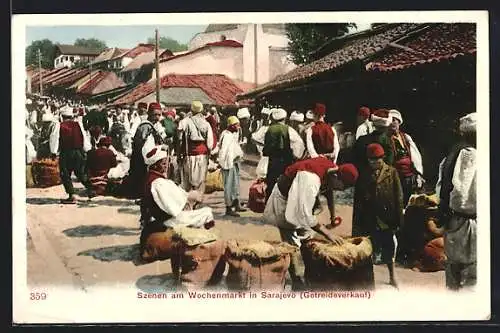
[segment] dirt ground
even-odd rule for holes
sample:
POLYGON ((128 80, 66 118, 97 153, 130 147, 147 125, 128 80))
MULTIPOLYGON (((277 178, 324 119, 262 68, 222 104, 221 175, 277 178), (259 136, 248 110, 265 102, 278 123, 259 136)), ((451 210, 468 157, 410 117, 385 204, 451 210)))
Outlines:
MULTIPOLYGON (((27 270, 28 286, 33 287, 71 285, 76 288, 86 290, 94 287, 121 284, 130 285, 144 291, 159 291, 167 289, 172 278, 169 260, 145 264, 138 263, 139 223, 139 207, 131 200, 119 199, 112 197, 95 197, 91 203, 87 203, 80 184, 75 183, 75 187, 83 193, 76 205, 60 205, 59 199, 64 198, 65 194, 62 185, 44 189, 36 188, 28 188, 26 201, 28 233, 27 246, 27 270)), ((260 213, 244 212, 240 218, 225 218, 224 213, 223 192, 216 192, 206 196, 205 203, 213 208, 216 219, 215 231, 222 239, 246 239, 279 240, 279 233, 275 227, 263 224, 260 213)), ((441 290, 445 290, 444 272, 422 273, 398 267, 396 273, 402 290, 416 286, 441 290)), ((350 235, 351 227, 352 206, 345 205, 337 205, 337 214, 343 218, 343 223, 335 231, 342 235, 350 235)), ((254 177, 254 167, 245 164, 242 169, 241 194, 243 203, 248 199, 248 189, 254 177)), ((394 288, 388 285, 388 274, 386 266, 375 266, 376 289, 394 288)), ((328 223, 328 211, 326 207, 319 217, 320 223, 328 223)))

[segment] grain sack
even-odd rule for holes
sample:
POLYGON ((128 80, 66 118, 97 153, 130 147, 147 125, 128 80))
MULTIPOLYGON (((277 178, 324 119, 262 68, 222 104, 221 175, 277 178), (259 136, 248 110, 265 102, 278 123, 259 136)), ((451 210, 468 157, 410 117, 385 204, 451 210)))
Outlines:
POLYGON ((251 185, 249 189, 249 198, 247 206, 251 210, 256 213, 263 213, 265 209, 266 201, 266 184, 264 179, 256 179, 251 185))
POLYGON ((220 169, 216 169, 216 170, 212 172, 208 172, 206 177, 205 192, 207 194, 214 193, 212 192, 219 191, 224 191, 224 186, 222 174, 220 169))
POLYGON ((174 242, 173 237, 174 232, 172 228, 166 227, 163 223, 154 221, 146 224, 141 233, 140 240, 140 251, 141 257, 144 261, 149 262, 168 259, 171 257, 174 242))
POLYGON ((42 188, 54 186, 61 184, 60 172, 59 167, 59 163, 58 159, 51 160, 53 159, 48 159, 35 160, 32 164, 32 172, 34 181, 37 186, 42 188))
POLYGON ((207 230, 203 229, 184 227, 174 227, 173 237, 174 245, 171 258, 171 267, 177 284, 188 289, 200 289, 204 287, 216 285, 221 282, 225 268, 224 254, 226 247, 226 242, 222 240, 218 240, 216 235, 207 230))
POLYGON ((226 283, 229 290, 284 290, 285 282, 285 276, 290 264, 290 254, 299 249, 285 243, 258 241, 239 241, 233 240, 228 242, 227 248, 224 256, 229 268, 228 274, 226 278, 226 283))
POLYGON ((34 187, 35 185, 32 172, 32 166, 31 164, 27 164, 26 167, 26 187, 29 188, 34 187))
POLYGON ((341 290, 374 289, 374 278, 372 258, 372 245, 370 241, 367 237, 346 238, 344 244, 340 246, 334 245, 324 240, 313 239, 303 242, 301 249, 305 267, 305 279, 310 288, 316 290, 341 290))
POLYGON ((444 237, 440 237, 434 239, 427 243, 423 250, 420 260, 416 263, 415 268, 422 272, 434 272, 444 270, 446 261, 446 255, 444 249, 444 237))

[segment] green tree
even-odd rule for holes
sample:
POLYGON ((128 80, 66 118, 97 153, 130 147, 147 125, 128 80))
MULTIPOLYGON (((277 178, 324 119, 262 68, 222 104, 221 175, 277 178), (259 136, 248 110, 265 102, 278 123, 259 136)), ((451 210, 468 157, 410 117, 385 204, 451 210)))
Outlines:
POLYGON ((79 38, 74 42, 74 46, 78 46, 88 48, 86 49, 96 50, 101 52, 105 50, 107 47, 106 42, 99 40, 95 38, 86 39, 84 38, 79 38))
MULTIPOLYGON (((184 51, 188 49, 187 45, 179 43, 178 41, 169 37, 160 37, 159 40, 159 48, 163 49, 167 49, 173 52, 175 52, 184 51)), ((148 38, 147 43, 150 44, 155 44, 156 42, 155 38, 148 38)))
POLYGON ((327 24, 319 23, 309 23, 305 24, 293 23, 285 26, 287 36, 289 40, 289 49, 293 62, 298 65, 307 63, 313 60, 310 54, 331 39, 342 36, 349 32, 349 28, 357 26, 353 23, 331 23, 327 24))
POLYGON ((38 50, 40 50, 41 56, 41 64, 43 68, 48 69, 52 69, 55 57, 55 45, 50 39, 44 39, 40 40, 33 41, 30 45, 26 47, 25 52, 25 56, 26 66, 31 65, 38 66, 38 50))

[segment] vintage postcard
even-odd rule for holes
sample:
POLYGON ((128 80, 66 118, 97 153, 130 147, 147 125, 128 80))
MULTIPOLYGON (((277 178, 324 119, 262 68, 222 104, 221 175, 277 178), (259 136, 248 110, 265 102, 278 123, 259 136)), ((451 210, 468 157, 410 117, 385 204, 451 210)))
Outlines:
POLYGON ((13 323, 72 323, 293 322, 489 320, 490 314, 489 115, 489 20, 487 11, 462 11, 402 12, 377 12, 17 15, 12 18, 13 266, 13 323))

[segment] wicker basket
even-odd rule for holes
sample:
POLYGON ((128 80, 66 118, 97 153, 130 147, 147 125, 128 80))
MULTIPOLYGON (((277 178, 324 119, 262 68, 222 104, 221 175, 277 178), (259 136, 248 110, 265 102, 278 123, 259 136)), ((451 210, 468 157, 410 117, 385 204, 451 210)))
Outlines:
POLYGON ((43 159, 39 160, 35 160, 32 164, 32 171, 34 182, 37 187, 42 187, 42 188, 55 186, 61 184, 60 172, 58 159, 43 159))

